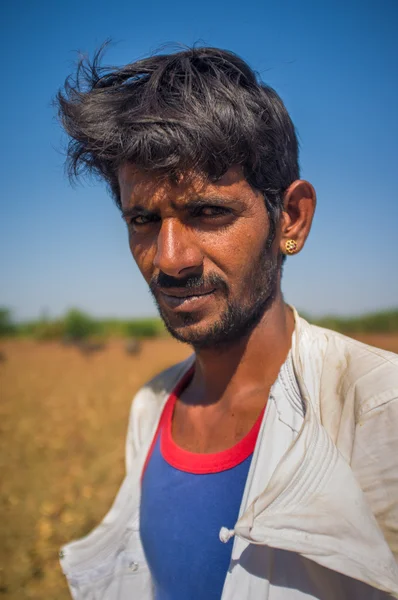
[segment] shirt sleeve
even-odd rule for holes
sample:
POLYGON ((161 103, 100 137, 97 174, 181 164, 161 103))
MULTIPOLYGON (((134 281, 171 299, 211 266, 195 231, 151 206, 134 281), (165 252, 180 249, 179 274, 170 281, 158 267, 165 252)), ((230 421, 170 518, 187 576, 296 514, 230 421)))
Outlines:
POLYGON ((398 389, 396 397, 362 414, 356 426, 354 445, 351 466, 375 516, 389 546, 398 562, 398 389))

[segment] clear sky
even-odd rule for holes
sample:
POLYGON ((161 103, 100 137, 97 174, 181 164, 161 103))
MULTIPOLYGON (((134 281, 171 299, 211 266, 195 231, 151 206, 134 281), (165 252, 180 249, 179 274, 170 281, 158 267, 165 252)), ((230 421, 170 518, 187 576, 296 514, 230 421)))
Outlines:
POLYGON ((125 226, 102 185, 93 184, 71 188, 63 173, 62 136, 50 100, 73 68, 77 49, 91 54, 107 37, 117 42, 106 55, 109 64, 123 64, 144 56, 168 41, 190 45, 197 42, 233 50, 244 58, 282 96, 298 130, 301 146, 302 177, 312 181, 318 193, 318 208, 311 235, 302 254, 287 260, 283 286, 286 299, 301 309, 316 315, 328 313, 351 314, 398 305, 398 166, 398 72, 398 0, 312 0, 203 0, 199 2, 147 0, 143 2, 108 0, 3 0, 1 7, 1 118, 0 283, 0 305, 12 307, 16 319, 35 317, 45 310, 54 317, 74 305, 99 316, 132 316, 156 314, 147 289, 129 254, 125 226))

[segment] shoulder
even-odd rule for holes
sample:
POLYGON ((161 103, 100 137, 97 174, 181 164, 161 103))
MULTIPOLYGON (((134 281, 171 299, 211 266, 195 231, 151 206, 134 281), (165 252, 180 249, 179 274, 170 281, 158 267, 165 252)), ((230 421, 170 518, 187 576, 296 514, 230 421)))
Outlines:
POLYGON ((398 514, 398 504, 392 500, 397 497, 398 484, 396 460, 398 448, 398 439, 396 433, 398 425, 398 355, 360 342, 331 330, 311 325, 296 315, 296 365, 317 411, 319 420, 351 468, 384 535, 393 553, 398 556, 397 532, 398 514))
POLYGON ((349 394, 354 394, 357 407, 362 414, 393 399, 398 398, 398 355, 394 353, 366 344, 336 332, 310 324, 299 317, 303 345, 307 344, 311 355, 320 354, 322 366, 322 379, 344 398, 349 394))

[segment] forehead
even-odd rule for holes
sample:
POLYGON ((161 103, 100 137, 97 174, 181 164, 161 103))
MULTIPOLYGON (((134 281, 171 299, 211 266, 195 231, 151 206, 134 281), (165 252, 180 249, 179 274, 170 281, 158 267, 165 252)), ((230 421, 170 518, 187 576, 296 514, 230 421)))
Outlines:
POLYGON ((183 203, 198 197, 204 198, 217 196, 226 200, 236 198, 251 200, 261 194, 253 189, 245 179, 242 168, 238 166, 231 167, 220 179, 215 182, 210 181, 205 175, 193 172, 188 172, 180 176, 177 181, 145 171, 139 169, 132 164, 126 163, 119 168, 118 175, 118 181, 120 189, 122 208, 127 208, 139 202, 148 206, 166 202, 183 203))

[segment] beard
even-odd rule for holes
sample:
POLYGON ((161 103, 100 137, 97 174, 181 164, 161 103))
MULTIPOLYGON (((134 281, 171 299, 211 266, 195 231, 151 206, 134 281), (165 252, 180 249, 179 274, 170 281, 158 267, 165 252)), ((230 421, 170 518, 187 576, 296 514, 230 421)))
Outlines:
POLYGON ((169 276, 162 272, 150 281, 150 290, 166 328, 173 337, 182 342, 190 344, 196 351, 204 349, 222 349, 233 345, 252 332, 272 305, 277 295, 280 266, 280 255, 274 256, 270 247, 270 240, 267 239, 257 260, 252 263, 241 284, 241 289, 245 295, 244 299, 234 299, 231 294, 229 286, 221 276, 211 273, 206 276, 202 275, 192 275, 182 279, 169 276), (186 312, 178 315, 178 325, 171 320, 167 312, 163 310, 157 298, 158 287, 165 289, 170 288, 181 288, 185 289, 214 287, 225 299, 226 304, 225 308, 214 322, 206 327, 195 327, 202 319, 200 312, 186 312))

